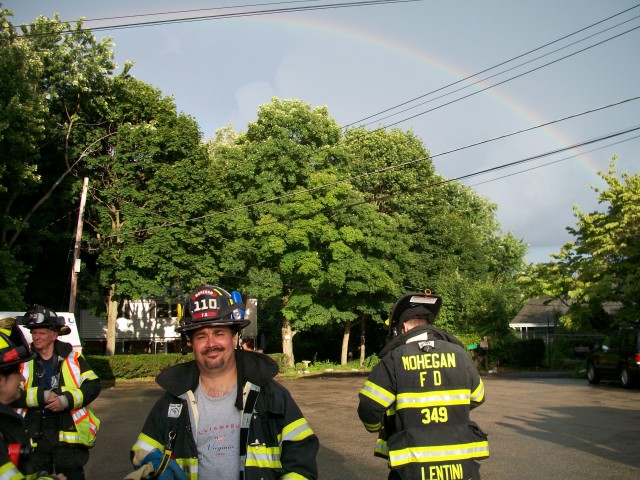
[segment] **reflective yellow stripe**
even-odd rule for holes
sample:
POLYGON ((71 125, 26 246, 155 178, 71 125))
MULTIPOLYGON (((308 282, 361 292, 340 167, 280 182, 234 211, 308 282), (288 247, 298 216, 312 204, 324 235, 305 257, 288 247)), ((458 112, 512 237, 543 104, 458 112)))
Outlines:
POLYGON ((282 441, 299 441, 304 439, 308 437, 314 433, 311 428, 308 424, 304 417, 297 420, 285 426, 282 431, 282 441))
POLYGON ((77 388, 70 389, 65 386, 67 385, 63 385, 61 389, 63 393, 66 392, 70 393, 72 397, 73 402, 70 406, 70 408, 75 408, 81 405, 82 405, 84 399, 83 394, 81 390, 77 388))
POLYGON ((198 480, 198 462, 197 458, 176 458, 175 460, 184 472, 188 480, 198 480))
POLYGON ((281 455, 281 451, 280 447, 268 447, 261 445, 256 447, 250 446, 247 452, 246 465, 247 467, 270 468, 278 469, 282 468, 280 459, 281 455))
MULTIPOLYGON (((82 406, 84 399, 83 394, 79 387, 83 378, 79 361, 80 352, 74 352, 72 357, 65 359, 62 364, 61 371, 64 380, 63 391, 71 394, 73 401, 71 413, 76 429, 75 431, 61 431, 58 439, 62 442, 73 444, 80 444, 91 447, 95 443, 95 439, 100 425, 100 421, 94 413, 91 405, 82 406)), ((84 375, 84 377, 89 377, 92 375, 84 375)))
POLYGON ((83 372, 80 377, 81 381, 81 383, 87 380, 94 380, 98 379, 98 377, 93 370, 88 370, 90 371, 83 372))
POLYGON ((363 422, 363 424, 366 430, 370 432, 375 432, 379 431, 382 427, 382 422, 378 422, 374 424, 371 424, 363 422))
POLYGON ((9 461, 0 467, 0 480, 14 480, 23 479, 24 475, 15 467, 11 461, 9 461))
POLYGON ((162 451, 164 451, 164 445, 143 433, 140 433, 135 444, 133 445, 132 450, 134 451, 139 450, 143 450, 151 452, 155 449, 162 451))
POLYGON ((480 378, 480 382, 478 387, 471 394, 471 400, 474 402, 479 402, 483 400, 484 398, 484 386, 482 381, 480 378))
POLYGON ((307 480, 307 477, 304 476, 294 472, 290 472, 280 477, 280 480, 307 480))
POLYGON ((31 387, 27 389, 26 390, 26 401, 27 407, 37 407, 38 405, 38 400, 37 395, 38 391, 38 387, 31 387))
POLYGON ((488 441, 483 441, 479 442, 473 442, 464 444, 423 447, 410 447, 389 452, 390 464, 393 468, 411 463, 417 463, 449 461, 477 458, 483 458, 489 455, 488 441))
POLYGON ((396 406, 398 410, 406 408, 421 408, 433 406, 469 405, 470 401, 470 390, 466 389, 460 389, 458 390, 422 392, 414 392, 402 393, 397 396, 396 406))
POLYGON ((374 448, 374 453, 377 453, 382 456, 386 458, 390 457, 389 456, 389 448, 386 440, 384 440, 380 438, 378 438, 376 442, 376 444, 374 448))
POLYGON ((386 408, 390 405, 395 401, 395 395, 383 388, 368 380, 367 380, 362 388, 359 393, 371 399, 386 408))

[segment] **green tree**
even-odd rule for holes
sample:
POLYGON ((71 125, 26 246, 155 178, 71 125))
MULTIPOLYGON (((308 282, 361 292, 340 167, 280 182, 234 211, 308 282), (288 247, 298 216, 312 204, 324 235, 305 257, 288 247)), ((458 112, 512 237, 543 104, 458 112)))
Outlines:
POLYGON ((346 345, 351 326, 361 319, 379 315, 399 279, 398 269, 394 262, 397 226, 392 218, 379 214, 355 187, 343 179, 349 150, 341 141, 341 132, 324 107, 314 109, 300 101, 275 99, 259 109, 257 122, 250 124, 246 134, 234 135, 227 128, 210 147, 216 169, 227 174, 226 188, 239 207, 228 215, 236 227, 234 239, 224 243, 221 249, 226 282, 261 298, 261 320, 265 311, 278 315, 283 350, 292 366, 295 362, 293 352, 293 339, 297 332, 319 326, 330 328, 342 326, 346 345))
POLYGON ((525 244, 509 234, 502 234, 496 218, 496 206, 459 182, 452 182, 436 173, 427 150, 411 132, 376 130, 372 133, 360 128, 346 132, 346 141, 353 145, 356 160, 348 169, 362 176, 354 182, 381 211, 397 220, 396 237, 409 247, 408 253, 403 253, 396 258, 404 277, 397 283, 404 286, 405 292, 430 288, 444 297, 444 307, 438 320, 440 325, 457 333, 492 332, 504 331, 522 303, 520 289, 515 280, 524 267, 525 244), (483 309, 485 313, 479 316, 479 309, 483 309))
POLYGON ((530 277, 523 279, 535 294, 545 294, 560 299, 569 305, 569 313, 560 320, 570 330, 603 329, 609 327, 603 320, 603 305, 607 302, 620 302, 622 306, 616 317, 616 321, 622 324, 637 320, 640 312, 640 281, 637 273, 640 263, 640 175, 624 173, 618 177, 615 167, 617 158, 611 159, 609 171, 598 173, 606 184, 606 189, 593 188, 598 194, 599 203, 607 207, 602 210, 584 214, 577 206, 573 209, 577 220, 576 226, 566 228, 574 237, 574 241, 566 243, 558 254, 552 255, 555 261, 539 265, 530 277))
MULTIPOLYGON (((74 28, 56 18, 39 17, 32 25, 22 25, 20 35, 8 19, 12 13, 4 9, 0 14, 2 26, 0 37, 2 86, 0 90, 0 152, 2 156, 0 199, 2 214, 0 221, 0 239, 3 256, 15 269, 11 275, 20 279, 37 265, 44 249, 55 251, 57 244, 67 246, 73 230, 56 232, 57 224, 49 228, 64 210, 72 209, 80 188, 84 161, 94 150, 102 138, 95 133, 103 111, 108 102, 108 76, 114 67, 110 41, 106 39, 99 42, 90 33, 81 29, 81 21, 74 28), (29 232, 29 242, 17 243, 23 232, 29 232)), ((56 285, 63 282, 51 282, 50 275, 40 273, 29 278, 39 295, 47 289, 43 284, 56 285)), ((59 264, 49 258, 49 263, 59 270, 59 264)), ((22 291, 19 279, 12 287, 22 291)), ((69 276, 65 268, 63 279, 69 276)))
POLYGON ((105 118, 101 150, 86 161, 91 183, 87 220, 89 244, 100 272, 100 285, 105 289, 108 321, 107 354, 113 354, 115 345, 115 327, 119 305, 124 300, 168 295, 171 289, 181 288, 186 278, 194 278, 208 262, 207 236, 195 236, 195 231, 185 228, 185 220, 198 217, 211 205, 216 209, 215 194, 207 190, 209 170, 199 128, 192 118, 177 113, 174 100, 162 96, 160 91, 125 74, 113 78, 114 99, 105 118))

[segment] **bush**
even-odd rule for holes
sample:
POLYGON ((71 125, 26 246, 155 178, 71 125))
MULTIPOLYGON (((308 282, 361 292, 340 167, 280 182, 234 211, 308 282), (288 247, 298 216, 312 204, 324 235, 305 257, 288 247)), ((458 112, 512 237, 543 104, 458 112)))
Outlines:
POLYGON ((363 365, 363 368, 368 369, 372 369, 378 364, 380 360, 376 354, 372 354, 372 355, 366 358, 363 365))
MULTIPOLYGON (((186 355, 178 354, 146 354, 105 356, 97 355, 85 355, 85 357, 98 377, 102 380, 129 379, 144 378, 152 378, 165 369, 171 366, 193 360, 194 358, 192 353, 186 355)), ((286 370, 285 355, 280 353, 267 355, 271 358, 278 364, 279 372, 282 373, 286 370)))
POLYGON ((178 354, 144 354, 142 355, 121 355, 109 356, 85 355, 85 357, 99 378, 103 380, 146 378, 154 377, 163 370, 173 365, 193 360, 193 354, 184 355, 178 354))
POLYGON ((278 364, 279 370, 280 373, 284 373, 288 368, 287 363, 287 355, 282 353, 275 353, 271 354, 267 354, 272 359, 278 364))
POLYGON ((511 345, 511 365, 520 368, 534 368, 542 366, 544 362, 546 349, 544 341, 539 338, 534 339, 529 339, 516 342, 511 345))

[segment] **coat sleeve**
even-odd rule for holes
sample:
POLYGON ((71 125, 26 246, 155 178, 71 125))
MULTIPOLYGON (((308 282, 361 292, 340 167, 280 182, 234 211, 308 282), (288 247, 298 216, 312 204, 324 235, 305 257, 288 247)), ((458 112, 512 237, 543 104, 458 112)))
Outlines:
POLYGON ((158 400, 150 411, 139 435, 130 452, 130 460, 135 467, 139 466, 142 459, 154 450, 164 451, 164 446, 168 432, 167 417, 165 413, 169 403, 166 395, 158 400))
POLYGON ((466 368, 471 377, 471 385, 470 408, 473 409, 481 405, 485 400, 485 391, 483 382, 475 365, 475 364, 469 355, 465 355, 466 360, 466 368))
POLYGON ((297 405, 288 391, 283 388, 285 408, 283 424, 281 429, 282 441, 281 461, 283 470, 282 480, 300 480, 304 479, 313 480, 318 479, 318 471, 316 457, 319 447, 319 440, 308 423, 297 405))
POLYGON ((396 400, 396 383, 393 366, 393 361, 394 353, 390 352, 374 367, 364 385, 359 392, 359 398, 358 415, 368 432, 378 432, 383 427, 383 420, 388 409, 394 405, 396 400))

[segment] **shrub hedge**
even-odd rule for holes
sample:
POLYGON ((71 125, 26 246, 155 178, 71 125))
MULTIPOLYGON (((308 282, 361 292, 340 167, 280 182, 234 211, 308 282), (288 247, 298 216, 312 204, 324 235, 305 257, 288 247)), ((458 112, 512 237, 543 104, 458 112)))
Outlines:
MULTIPOLYGON (((147 354, 103 356, 95 355, 85 355, 85 357, 99 378, 106 381, 120 379, 153 378, 164 369, 174 365, 192 360, 194 358, 192 353, 185 355, 177 353, 175 354, 147 354)), ((285 362, 284 354, 269 354, 268 356, 275 360, 279 367, 281 373, 286 369, 285 362)))
POLYGON ((109 356, 87 355, 85 357, 99 378, 105 380, 142 378, 155 377, 158 373, 166 368, 176 364, 192 360, 193 354, 184 355, 178 354, 141 354, 137 355, 119 355, 109 356))

